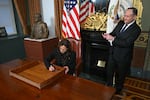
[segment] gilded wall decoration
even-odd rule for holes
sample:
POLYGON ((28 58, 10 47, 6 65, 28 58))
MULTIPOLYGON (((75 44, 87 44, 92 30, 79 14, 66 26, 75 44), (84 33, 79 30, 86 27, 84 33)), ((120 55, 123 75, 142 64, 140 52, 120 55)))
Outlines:
POLYGON ((103 12, 101 13, 97 12, 96 14, 93 14, 87 17, 86 21, 81 24, 81 28, 83 29, 92 30, 101 31, 105 31, 106 29, 107 15, 107 14, 103 12))

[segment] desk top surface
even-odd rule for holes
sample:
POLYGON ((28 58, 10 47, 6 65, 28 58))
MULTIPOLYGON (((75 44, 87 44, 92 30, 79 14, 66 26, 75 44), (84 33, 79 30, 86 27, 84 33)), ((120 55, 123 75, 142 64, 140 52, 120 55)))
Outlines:
POLYGON ((9 76, 9 70, 17 66, 25 64, 31 61, 27 60, 15 60, 4 64, 0 64, 0 98, 3 100, 26 100, 110 100, 112 96, 115 92, 115 89, 110 87, 105 86, 102 84, 97 83, 84 79, 67 75, 65 75, 53 83, 47 86, 40 90, 19 80, 9 76))

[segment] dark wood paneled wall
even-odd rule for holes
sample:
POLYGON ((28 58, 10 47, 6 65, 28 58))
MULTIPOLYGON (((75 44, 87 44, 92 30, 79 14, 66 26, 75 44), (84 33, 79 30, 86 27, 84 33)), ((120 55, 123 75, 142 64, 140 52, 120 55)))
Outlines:
POLYGON ((134 47, 133 59, 132 62, 131 66, 134 67, 143 68, 144 66, 145 59, 146 53, 146 48, 142 47, 134 47))

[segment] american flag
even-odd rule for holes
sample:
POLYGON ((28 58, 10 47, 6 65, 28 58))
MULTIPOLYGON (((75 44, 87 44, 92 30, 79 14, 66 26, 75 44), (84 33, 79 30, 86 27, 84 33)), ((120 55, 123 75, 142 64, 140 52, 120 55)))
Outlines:
POLYGON ((80 19, 80 23, 84 22, 86 20, 87 16, 88 16, 93 13, 95 13, 95 8, 94 3, 90 0, 81 0, 81 1, 80 5, 81 3, 80 8, 80 16, 79 14, 80 19))
POLYGON ((65 38, 71 37, 79 40, 80 38, 80 30, 79 15, 79 6, 77 0, 64 0, 63 14, 62 21, 62 34, 64 37, 65 38))

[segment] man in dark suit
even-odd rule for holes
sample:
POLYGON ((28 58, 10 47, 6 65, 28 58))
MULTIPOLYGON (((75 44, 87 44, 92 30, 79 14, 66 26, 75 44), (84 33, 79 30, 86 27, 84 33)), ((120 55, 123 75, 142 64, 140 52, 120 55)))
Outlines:
POLYGON ((107 73, 107 85, 109 86, 113 86, 113 77, 115 74, 115 86, 117 95, 119 93, 120 93, 123 88, 123 86, 125 78, 129 72, 130 71, 130 67, 133 53, 134 42, 138 37, 140 35, 141 31, 140 27, 136 24, 137 9, 133 7, 131 7, 126 10, 123 21, 120 21, 115 28, 110 34, 105 33, 101 36, 104 36, 102 37, 109 41, 111 46, 110 47, 110 52, 108 61, 106 69, 107 73))

